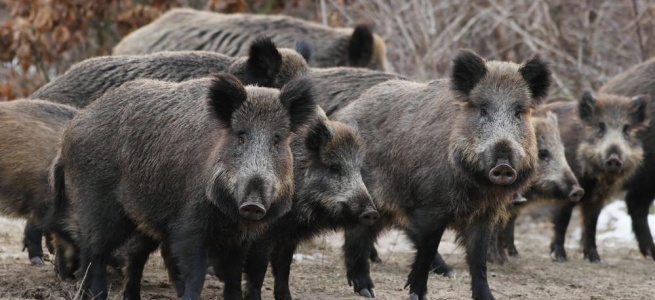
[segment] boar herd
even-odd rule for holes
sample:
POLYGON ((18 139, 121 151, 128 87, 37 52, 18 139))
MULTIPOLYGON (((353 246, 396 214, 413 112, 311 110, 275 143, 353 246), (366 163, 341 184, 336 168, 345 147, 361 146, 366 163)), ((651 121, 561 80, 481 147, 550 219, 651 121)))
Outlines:
POLYGON ((537 54, 520 63, 486 60, 466 49, 455 55, 449 77, 422 83, 387 71, 385 42, 364 24, 353 28, 332 28, 286 16, 230 15, 176 8, 125 37, 114 49, 114 56, 96 57, 77 64, 27 98, 0 104, 0 140, 3 146, 0 158, 0 214, 27 219, 23 243, 33 264, 44 265, 43 240, 54 257, 55 271, 62 280, 79 280, 84 299, 108 298, 107 267, 125 267, 123 299, 140 299, 140 282, 149 256, 159 248, 177 297, 199 300, 208 268, 224 282, 224 299, 260 299, 267 266, 272 265, 275 299, 292 299, 288 281, 293 254, 300 243, 329 231, 345 231, 344 256, 348 284, 362 297, 375 298, 369 263, 379 261, 374 245, 380 232, 393 227, 403 229, 417 250, 406 282, 411 300, 427 299, 429 272, 450 276, 454 273, 437 251, 445 229, 456 230, 458 243, 466 250, 473 299, 494 299, 487 280, 487 261, 499 263, 519 254, 514 244, 514 222, 525 206, 551 200, 556 206, 551 254, 556 261, 567 261, 563 240, 575 206, 581 206, 584 256, 591 262, 601 262, 595 238, 599 213, 612 194, 623 189, 641 254, 655 259, 655 248, 646 217, 655 196, 655 188, 648 188, 655 176, 655 131, 649 123, 655 91, 655 59, 620 73, 596 93, 584 92, 578 101, 546 103, 551 80, 549 63, 537 54), (244 294, 241 282, 244 273, 247 280, 244 294))

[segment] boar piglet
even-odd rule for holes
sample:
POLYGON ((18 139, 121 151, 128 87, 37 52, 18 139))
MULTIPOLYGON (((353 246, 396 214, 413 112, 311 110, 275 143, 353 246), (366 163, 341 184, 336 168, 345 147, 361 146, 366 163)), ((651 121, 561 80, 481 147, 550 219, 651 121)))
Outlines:
POLYGON ((545 98, 550 82, 550 72, 546 62, 537 55, 521 65, 509 62, 486 61, 471 51, 462 51, 455 58, 450 80, 438 80, 426 84, 393 80, 374 86, 335 116, 336 120, 356 126, 364 144, 365 160, 362 173, 364 181, 375 202, 381 217, 376 224, 366 227, 362 226, 346 231, 345 254, 348 281, 354 286, 354 291, 366 296, 373 295, 368 260, 372 243, 381 230, 395 224, 404 228, 417 250, 407 282, 412 299, 426 299, 428 274, 443 232, 448 226, 458 231, 458 240, 465 247, 472 279, 473 297, 477 299, 493 299, 486 277, 486 256, 490 230, 498 220, 508 216, 507 208, 516 193, 520 192, 529 184, 537 162, 537 142, 530 122, 532 110, 545 98))
POLYGON ((256 85, 267 87, 280 88, 294 77, 304 75, 309 67, 303 57, 294 50, 282 48, 278 49, 270 39, 260 38, 252 41, 243 57, 232 57, 216 53, 203 51, 163 52, 146 55, 128 55, 106 56, 89 59, 78 63, 73 66, 65 73, 32 94, 30 98, 35 99, 42 99, 82 108, 98 98, 110 89, 117 87, 126 82, 138 79, 149 79, 176 82, 197 78, 207 77, 213 73, 222 72, 227 72, 235 76, 245 84, 256 85))
MULTIPOLYGON (((623 187, 627 192, 625 198, 628 212, 632 220, 632 227, 642 255, 655 259, 655 246, 648 221, 649 211, 655 198, 655 188, 651 187, 655 179, 655 122, 651 121, 646 129, 639 132, 637 136, 642 142, 644 150, 644 160, 640 168, 625 183, 623 187)), ((655 97, 655 57, 634 66, 611 79, 601 88, 600 92, 631 97, 642 95, 648 95, 652 101, 655 97)), ((655 105, 647 105, 649 119, 655 114, 655 105)))
POLYGON ((311 93, 311 83, 303 77, 292 81, 280 90, 242 85, 238 79, 228 74, 219 74, 212 77, 176 83, 148 80, 132 81, 110 91, 89 106, 72 121, 63 136, 61 152, 53 167, 53 182, 57 203, 67 203, 74 234, 78 234, 77 245, 81 254, 80 272, 85 272, 82 288, 85 297, 107 297, 106 264, 112 252, 131 237, 137 241, 128 253, 128 266, 124 298, 138 299, 143 268, 148 256, 161 243, 166 265, 176 284, 177 293, 185 299, 199 299, 204 282, 205 264, 208 253, 221 253, 226 260, 224 299, 241 299, 241 264, 242 246, 265 230, 268 224, 290 210, 293 191, 293 164, 290 143, 291 134, 301 128, 314 117, 315 106, 311 93))
POLYGON ((252 244, 246 261, 244 270, 248 278, 248 291, 250 299, 261 299, 261 289, 270 256, 275 282, 275 299, 292 299, 289 287, 289 275, 292 258, 297 245, 325 232, 354 226, 358 224, 370 225, 376 222, 379 216, 361 176, 361 169, 363 161, 363 151, 360 138, 354 129, 342 123, 328 120, 325 116, 293 140, 295 190, 293 204, 291 211, 271 225, 265 234, 252 244))
POLYGON ((61 135, 65 126, 77 113, 77 109, 67 106, 40 100, 32 101, 22 99, 0 103, 0 170, 0 214, 12 218, 24 218, 28 220, 24 231, 23 250, 27 249, 29 259, 33 264, 44 265, 44 255, 42 246, 44 218, 52 198, 51 190, 48 185, 49 169, 51 164, 57 153, 61 140, 61 135))
MULTIPOLYGON (((596 96, 589 92, 584 92, 578 103, 572 102, 553 103, 543 107, 557 114, 560 121, 559 127, 565 147, 566 158, 585 192, 580 202, 583 227, 583 254, 588 260, 596 263, 601 261, 595 240, 598 217, 604 204, 638 168, 643 161, 644 155, 642 144, 636 134, 647 126, 647 104, 650 96, 645 95, 632 98, 601 93, 596 96)), ((575 203, 561 203, 558 207, 553 219, 555 232, 551 247, 551 254, 556 261, 567 261, 564 246, 565 235, 575 203)))

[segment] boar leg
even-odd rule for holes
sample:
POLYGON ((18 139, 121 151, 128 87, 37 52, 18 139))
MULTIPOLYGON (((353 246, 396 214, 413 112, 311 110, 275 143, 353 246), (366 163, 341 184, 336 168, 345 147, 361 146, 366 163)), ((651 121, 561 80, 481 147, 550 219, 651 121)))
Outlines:
POLYGON ((512 257, 519 257, 518 251, 515 245, 515 236, 514 238, 515 223, 517 215, 513 212, 507 224, 502 227, 502 230, 500 235, 501 249, 506 249, 507 253, 512 257))
POLYGON ((437 252, 433 260, 430 268, 432 269, 434 273, 450 278, 454 276, 455 274, 454 270, 448 265, 447 264, 440 254, 437 252))
POLYGON ((582 203, 583 229, 583 249, 584 257, 593 263, 600 263, 601 259, 598 253, 596 243, 596 231, 598 219, 603 206, 604 201, 589 201, 582 203))
POLYGON ((409 235, 413 242, 417 250, 415 259, 405 287, 410 286, 410 299, 422 300, 426 299, 427 289, 427 285, 430 269, 430 265, 437 253, 438 246, 446 226, 446 221, 441 224, 425 226, 410 234, 409 235))
POLYGON ((246 296, 245 298, 252 300, 261 300, 261 291, 268 265, 271 250, 273 245, 264 241, 256 241, 251 245, 246 257, 246 260, 244 264, 244 272, 247 278, 246 296))
POLYGON ((291 300, 292 298, 289 287, 290 268, 297 245, 298 244, 291 241, 281 241, 276 244, 271 255, 271 261, 273 274, 275 278, 274 295, 276 300, 291 300))
POLYGON ((504 252, 504 248, 501 247, 500 242, 499 236, 500 232, 500 224, 497 224, 491 232, 489 240, 490 240, 489 245, 487 251, 487 258, 488 262, 500 264, 503 264, 508 260, 504 252))
POLYGON ((30 216, 25 227, 24 234, 24 246, 23 251, 27 249, 29 258, 32 263, 38 266, 44 266, 42 243, 43 231, 42 225, 38 222, 34 216, 30 216))
POLYGON ((655 247, 648 222, 648 212, 653 200, 653 196, 649 195, 642 195, 637 193, 636 191, 630 190, 627 194, 625 200, 627 204, 628 211, 632 220, 632 227, 638 242, 641 253, 646 257, 651 257, 655 260, 655 247))
MULTIPOLYGON (((242 298, 241 282, 244 259, 244 253, 247 248, 242 245, 227 245, 221 248, 218 253, 217 261, 220 265, 213 268, 222 270, 222 274, 224 275, 224 293, 223 298, 227 300, 241 300, 242 298)), ((203 274, 204 276, 204 269, 203 274)))
POLYGON ((379 224, 383 223, 378 221, 375 225, 369 226, 359 225, 353 228, 349 228, 345 230, 345 234, 344 251, 348 284, 353 287, 355 293, 368 298, 374 298, 375 296, 373 289, 374 285, 370 276, 370 267, 369 260, 371 248, 374 244, 382 228, 379 224))
POLYGON ((141 235, 130 242, 128 254, 127 275, 125 281, 125 285, 123 293, 123 299, 140 299, 140 286, 144 268, 150 254, 156 250, 160 242, 146 236, 141 235))
MULTIPOLYGON (((204 285, 207 257, 208 253, 206 233, 207 229, 201 221, 196 222, 179 222, 173 226, 171 242, 171 248, 172 256, 180 269, 180 281, 184 291, 181 298, 184 300, 192 300, 199 299, 204 285)), ((180 220, 203 220, 196 212, 202 208, 189 207, 183 212, 180 220)), ((208 213, 212 213, 212 208, 206 209, 208 213)))
POLYGON ((490 290, 487 279, 487 248, 489 244, 489 238, 491 231, 492 222, 488 220, 479 220, 467 226, 464 230, 459 233, 465 243, 466 251, 466 256, 471 276, 472 294, 473 299, 485 299, 483 300, 495 299, 490 290))
POLYGON ((182 297, 184 290, 184 281, 180 279, 180 271, 177 264, 174 259, 172 255, 171 249, 171 245, 169 240, 164 240, 161 244, 161 255, 164 261, 167 271, 169 282, 174 285, 178 298, 182 297))
POLYGON ((563 203, 558 206, 553 216, 554 230, 554 236, 550 246, 551 250, 551 256, 558 262, 563 262, 567 261, 566 252, 564 246, 566 233, 571 217, 573 209, 576 204, 570 203, 563 203))

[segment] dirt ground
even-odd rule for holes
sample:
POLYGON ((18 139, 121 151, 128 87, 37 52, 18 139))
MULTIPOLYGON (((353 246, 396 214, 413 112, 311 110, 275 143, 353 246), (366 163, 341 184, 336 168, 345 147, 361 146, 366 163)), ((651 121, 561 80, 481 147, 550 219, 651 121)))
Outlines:
MULTIPOLYGON (((522 256, 503 266, 489 265, 489 281, 494 295, 499 299, 655 299, 655 261, 641 257, 635 242, 611 243, 599 242, 599 250, 604 261, 599 265, 591 264, 583 260, 576 239, 569 237, 567 244, 569 263, 553 263, 547 250, 552 227, 548 223, 521 218, 517 230, 517 246, 522 256)), ((31 266, 25 253, 21 252, 22 222, 13 220, 0 219, 0 299, 73 299, 78 289, 77 284, 61 282, 55 277, 52 264, 41 267, 31 266)), ((291 280, 291 291, 296 299, 364 299, 356 296, 346 282, 344 266, 340 248, 341 235, 333 234, 318 239, 300 249, 292 267, 291 280)), ((378 244, 383 262, 372 266, 372 277, 375 283, 377 299, 408 299, 408 291, 402 288, 408 274, 413 252, 403 234, 392 230, 383 236, 378 244)), ((428 286, 430 299, 470 299, 470 279, 462 249, 455 246, 453 233, 448 231, 440 247, 441 254, 457 271, 455 278, 446 278, 436 275, 431 275, 428 286)), ((174 291, 167 281, 161 258, 156 254, 147 265, 144 277, 142 299, 175 299, 174 291)), ((214 278, 208 276, 203 293, 204 299, 222 299, 222 284, 214 278)), ((115 275, 111 282, 110 299, 120 299, 121 278, 115 275)), ((263 291, 264 299, 272 299, 272 279, 269 272, 263 291)))

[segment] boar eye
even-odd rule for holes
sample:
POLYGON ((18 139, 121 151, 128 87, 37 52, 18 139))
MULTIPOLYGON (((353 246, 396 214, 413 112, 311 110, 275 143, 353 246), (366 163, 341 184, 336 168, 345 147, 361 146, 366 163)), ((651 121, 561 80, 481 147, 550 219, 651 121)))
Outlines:
POLYGON ((547 162, 550 161, 550 154, 548 150, 544 149, 540 149, 538 153, 538 156, 539 160, 543 160, 547 162))
POLYGON ((521 119, 522 114, 523 114, 522 110, 518 110, 515 112, 515 116, 517 119, 521 119))
POLYGON ((480 115, 483 116, 487 116, 488 114, 487 110, 485 109, 487 108, 481 108, 480 111, 480 115))
POLYGON ((605 131, 606 131, 606 127, 605 123, 601 122, 598 125, 598 136, 600 136, 604 135, 605 131))
POLYGON ((243 145, 245 142, 246 137, 246 133, 244 132, 239 132, 238 135, 238 143, 241 145, 243 145))
POLYGON ((330 165, 329 167, 330 171, 336 175, 340 175, 339 176, 342 174, 342 170, 340 166, 335 164, 336 165, 330 165))
POLYGON ((629 124, 625 124, 623 128, 623 132, 625 135, 629 135, 629 132, 630 128, 629 124))
POLYGON ((277 135, 275 135, 273 139, 273 145, 274 147, 278 147, 280 143, 281 139, 281 137, 277 135))

